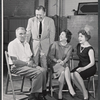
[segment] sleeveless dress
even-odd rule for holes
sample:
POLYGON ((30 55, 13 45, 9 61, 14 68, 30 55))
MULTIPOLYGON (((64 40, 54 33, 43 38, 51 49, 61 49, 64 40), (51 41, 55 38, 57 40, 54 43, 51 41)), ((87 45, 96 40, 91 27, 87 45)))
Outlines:
MULTIPOLYGON (((90 49, 93 49, 94 52, 94 50, 92 46, 86 47, 82 49, 82 52, 80 49, 81 47, 79 43, 77 46, 77 54, 79 58, 79 62, 78 67, 74 68, 71 72, 75 72, 77 68, 86 66, 87 65, 91 62, 90 61, 88 53, 90 49)), ((83 79, 85 79, 95 74, 96 72, 96 64, 93 65, 93 66, 79 73, 83 79)))

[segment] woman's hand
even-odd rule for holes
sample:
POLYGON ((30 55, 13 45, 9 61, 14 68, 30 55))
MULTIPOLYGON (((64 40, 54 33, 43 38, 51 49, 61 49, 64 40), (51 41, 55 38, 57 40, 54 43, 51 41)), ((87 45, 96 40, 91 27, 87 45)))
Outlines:
POLYGON ((63 66, 64 64, 64 60, 63 62, 60 58, 59 60, 58 58, 57 63, 61 63, 59 64, 63 66))
POLYGON ((75 70, 80 73, 81 72, 85 70, 85 68, 84 67, 80 67, 75 70))
POLYGON ((63 60, 59 59, 58 58, 57 63, 59 63, 63 60))
POLYGON ((63 66, 64 65, 64 61, 61 61, 60 64, 61 65, 63 66))

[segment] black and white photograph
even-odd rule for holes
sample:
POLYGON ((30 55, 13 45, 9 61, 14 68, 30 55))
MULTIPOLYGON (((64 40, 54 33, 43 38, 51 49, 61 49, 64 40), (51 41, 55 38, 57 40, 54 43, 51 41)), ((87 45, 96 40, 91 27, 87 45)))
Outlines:
POLYGON ((1 0, 2 12, 2 53, 2 69, 1 67, 2 73, 2 87, 1 91, 2 96, 1 100, 98 100, 99 92, 99 71, 98 56, 99 50, 98 46, 99 42, 98 27, 98 0, 1 0))

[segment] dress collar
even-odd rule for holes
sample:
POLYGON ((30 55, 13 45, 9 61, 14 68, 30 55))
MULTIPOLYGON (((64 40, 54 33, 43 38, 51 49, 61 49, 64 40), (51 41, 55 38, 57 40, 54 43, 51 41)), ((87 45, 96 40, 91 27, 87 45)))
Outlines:
POLYGON ((64 46, 60 44, 62 43, 58 42, 59 45, 63 47, 67 47, 68 48, 69 47, 69 43, 68 43, 64 46))

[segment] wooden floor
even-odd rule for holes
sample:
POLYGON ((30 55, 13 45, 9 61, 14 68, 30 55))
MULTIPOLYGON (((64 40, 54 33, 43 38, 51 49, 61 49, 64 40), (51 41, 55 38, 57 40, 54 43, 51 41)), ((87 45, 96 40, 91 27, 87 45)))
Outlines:
MULTIPOLYGON (((17 100, 28 100, 24 98, 28 97, 29 93, 28 91, 30 87, 30 84, 29 79, 25 79, 24 89, 22 90, 25 92, 21 93, 22 92, 17 91, 16 96, 17 100)), ((63 91, 63 96, 64 100, 82 100, 83 98, 82 93, 77 89, 76 88, 76 92, 78 96, 78 98, 73 98, 68 94, 70 93, 66 92, 64 93, 63 91)), ((3 100, 13 100, 12 92, 10 92, 7 94, 5 94, 6 80, 6 75, 4 75, 3 80, 3 100)), ((91 93, 90 100, 98 100, 98 80, 96 77, 95 81, 96 93, 96 98, 95 99, 92 97, 93 93, 92 95, 91 93)), ((53 97, 51 97, 49 91, 47 95, 47 97, 46 95, 47 100, 57 100, 57 96, 58 90, 56 90, 53 95, 53 97)), ((21 84, 20 80, 19 82, 14 82, 14 87, 15 89, 19 89, 21 84)), ((11 87, 9 83, 9 90, 11 90, 11 87)), ((91 84, 90 82, 90 86, 91 88, 91 84)))

